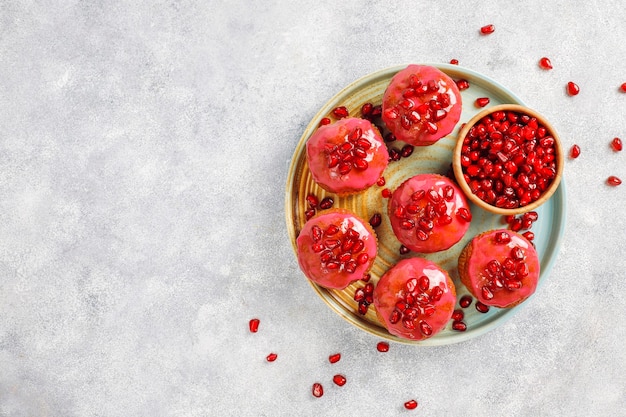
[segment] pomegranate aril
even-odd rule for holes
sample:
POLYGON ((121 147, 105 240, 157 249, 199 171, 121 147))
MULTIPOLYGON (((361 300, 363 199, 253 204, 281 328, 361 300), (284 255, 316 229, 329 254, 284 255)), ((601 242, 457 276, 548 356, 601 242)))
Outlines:
POLYGON ((369 224, 374 228, 375 228, 381 225, 382 221, 382 217, 380 213, 377 213, 373 214, 369 221, 369 224))
POLYGON ((324 210, 329 209, 334 205, 334 199, 331 197, 326 197, 322 199, 323 200, 319 203, 319 207, 324 210))
POLYGON ((331 119, 327 117, 325 117, 320 120, 319 126, 322 126, 327 125, 331 123, 331 119))
POLYGON ((626 92, 626 83, 622 83, 620 86, 620 90, 623 92, 626 92))
POLYGON ((249 321, 249 328, 250 332, 254 333, 258 332, 259 324, 260 324, 260 320, 256 318, 254 318, 249 321))
POLYGON ((329 361, 332 365, 333 364, 337 362, 341 359, 341 355, 340 353, 336 353, 329 356, 329 361))
POLYGON ((545 57, 541 57, 539 61, 539 65, 542 69, 547 70, 549 70, 553 68, 553 67, 549 58, 545 57))
POLYGON ((612 140, 611 145, 612 149, 617 152, 622 151, 623 147, 622 141, 620 138, 616 137, 612 140))
POLYGON ((336 385, 341 386, 345 385, 346 381, 346 378, 342 375, 338 374, 333 377, 333 381, 336 385))
POLYGON ((465 79, 457 79, 459 80, 455 80, 455 82, 457 86, 458 89, 462 91, 468 89, 470 86, 469 81, 465 79))
POLYGON ((407 158, 405 157, 409 157, 412 154, 414 150, 414 146, 409 144, 408 144, 404 146, 403 147, 400 152, 401 156, 407 158))
POLYGON ((384 186, 386 183, 386 181, 384 177, 380 177, 377 181, 376 184, 379 186, 384 186))
POLYGON ((411 410, 416 409, 418 405, 417 401, 413 400, 410 400, 404 403, 404 407, 409 410, 411 410))
POLYGON ((477 301, 475 305, 476 310, 481 313, 486 313, 488 312, 490 308, 485 304, 479 301, 477 301))
POLYGON ((616 176, 615 176, 612 175, 607 178, 607 184, 611 186, 617 186, 621 184, 622 183, 621 179, 616 176))
POLYGON ((336 118, 341 119, 349 116, 349 113, 346 107, 344 106, 340 106, 335 108, 332 110, 332 113, 336 118))
POLYGON ((570 158, 575 159, 579 157, 581 150, 579 146, 575 144, 575 145, 572 146, 570 150, 570 158))
POLYGON ((367 116, 371 115, 372 111, 374 106, 370 103, 366 103, 362 105, 361 109, 361 113, 366 119, 367 117, 367 116))
POLYGON ((453 65, 458 65, 459 63, 458 59, 452 59, 448 62, 453 65))
POLYGON ((392 194, 392 192, 388 189, 386 188, 382 190, 381 194, 383 198, 391 198, 392 194))
POLYGON ((578 95, 580 91, 580 90, 579 86, 575 83, 570 81, 569 83, 568 81, 566 88, 568 95, 573 96, 578 95))
POLYGON ((377 350, 380 352, 388 352, 389 350, 389 344, 386 342, 385 342, 382 341, 377 343, 377 350))
POLYGON ((465 308, 469 307, 471 304, 473 300, 473 298, 471 295, 467 294, 465 295, 464 295, 460 298, 459 303, 460 307, 465 308))
POLYGON ((467 324, 462 321, 453 321, 452 325, 452 329, 458 331, 462 332, 467 330, 467 324))
POLYGON ((305 216, 306 220, 308 220, 312 218, 316 213, 315 209, 309 209, 305 211, 305 216))
POLYGON ((464 312, 461 310, 457 310, 459 309, 455 310, 454 309, 452 316, 451 315, 452 320, 456 321, 460 321, 464 319, 464 312))
POLYGON ((275 353, 271 353, 267 355, 266 360, 269 362, 274 362, 277 358, 278 355, 275 353))
POLYGON ((317 382, 313 384, 312 389, 312 395, 317 398, 318 398, 322 397, 324 393, 323 387, 319 382, 318 384, 317 382))
POLYGON ((312 194, 308 194, 310 195, 307 195, 306 200, 309 205, 309 207, 314 208, 315 208, 318 206, 319 202, 318 197, 312 194))
POLYGON ((480 97, 475 100, 476 107, 484 107, 489 104, 490 100, 488 97, 480 97))
POLYGON ((492 24, 487 24, 489 25, 482 26, 480 29, 480 33, 484 35, 487 35, 493 33, 495 30, 495 26, 492 24))
POLYGON ((410 249, 403 245, 401 245, 399 251, 399 252, 401 255, 405 255, 409 253, 410 251, 410 249))
POLYGON ((534 233, 530 231, 527 231, 521 234, 528 240, 532 242, 533 241, 535 236, 534 233))

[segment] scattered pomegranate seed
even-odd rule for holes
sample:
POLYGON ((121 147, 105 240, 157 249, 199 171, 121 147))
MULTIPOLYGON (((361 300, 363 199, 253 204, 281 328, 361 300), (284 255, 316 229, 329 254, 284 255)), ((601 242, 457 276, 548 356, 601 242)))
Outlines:
POLYGON ((479 301, 477 301, 475 305, 476 310, 480 312, 481 313, 486 313, 490 310, 489 306, 488 306, 483 303, 479 301))
POLYGON ((320 120, 319 126, 322 126, 327 125, 331 123, 331 119, 327 117, 325 117, 320 120))
POLYGON ((528 240, 532 242, 533 241, 535 236, 533 232, 531 231, 527 231, 521 234, 528 240))
POLYGON ((392 194, 392 193, 388 188, 384 188, 381 193, 383 198, 391 198, 392 194))
POLYGON ((490 100, 488 97, 480 97, 475 100, 476 107, 484 107, 489 104, 490 100))
POLYGON ((340 106, 335 108, 332 110, 332 113, 336 118, 341 119, 349 116, 349 114, 348 109, 344 106, 340 106))
POLYGON ((267 361, 270 362, 274 362, 277 358, 278 355, 275 353, 270 353, 266 358, 267 361))
POLYGON ((453 330, 463 332, 467 330, 467 324, 462 321, 453 321, 452 328, 453 330))
POLYGON ((309 205, 309 207, 314 208, 316 208, 319 203, 319 200, 316 195, 310 194, 308 196, 307 194, 306 200, 309 205))
POLYGON ((370 224, 373 228, 377 228, 382 222, 382 217, 380 213, 376 213, 374 214, 373 214, 369 221, 370 224))
POLYGON ((622 151, 623 147, 622 141, 620 138, 616 137, 612 140, 611 145, 612 149, 617 152, 622 151))
POLYGON ((314 397, 319 398, 323 396, 324 392, 323 387, 320 383, 317 382, 313 384, 312 389, 312 394, 314 397))
POLYGON ((579 86, 575 83, 570 81, 570 82, 567 83, 567 92, 570 96, 574 96, 579 94, 580 90, 579 86))
POLYGON ((341 386, 345 385, 346 381, 346 378, 342 375, 338 374, 333 377, 333 381, 336 385, 341 386))
POLYGON ((417 408, 418 404, 417 401, 413 400, 410 400, 406 402, 405 401, 404 406, 405 408, 411 410, 417 408))
POLYGON ((396 141, 396 137, 393 133, 389 132, 390 133, 385 134, 384 139, 385 142, 392 142, 396 141))
POLYGON ((465 90, 469 88, 470 86, 469 81, 465 79, 460 79, 455 81, 459 90, 465 90))
POLYGON ((312 218, 315 214, 316 213, 315 209, 309 209, 305 211, 305 216, 306 220, 308 220, 312 218))
POLYGON ((454 65, 458 65, 459 63, 458 59, 451 59, 450 62, 450 64, 454 65))
POLYGON ((572 146, 570 150, 570 158, 575 159, 579 157, 580 155, 581 150, 579 146, 575 144, 575 145, 572 146))
POLYGON ((377 350, 380 352, 388 352, 389 350, 389 344, 386 342, 382 341, 377 343, 377 350))
POLYGON ((607 179, 607 183, 612 186, 617 186, 621 184, 622 183, 621 179, 616 176, 609 176, 607 179))
POLYGON ((249 321, 249 328, 250 332, 255 333, 257 332, 259 327, 260 321, 258 318, 254 318, 249 321))
POLYGON ((366 273, 366 275, 365 273, 361 279, 362 282, 366 282, 366 283, 370 281, 371 277, 371 274, 370 273, 366 273))
POLYGON ((622 83, 624 84, 621 84, 620 89, 622 92, 626 92, 626 83, 622 83))
POLYGON ((338 362, 341 358, 341 354, 340 353, 336 353, 329 356, 329 362, 334 364, 334 363, 338 362))
POLYGON ((458 310, 458 309, 453 311, 452 317, 451 317, 453 321, 460 321, 464 319, 464 313, 462 310, 458 310))
POLYGON ((371 115, 372 111, 374 106, 370 103, 366 103, 362 105, 361 110, 362 115, 366 118, 371 115))
POLYGON ((471 304, 473 300, 472 296, 468 294, 467 294, 465 295, 464 295, 460 298, 459 303, 460 307, 465 308, 469 307, 471 304))
POLYGON ((377 181, 377 185, 380 186, 384 186, 386 183, 386 179, 384 177, 380 177, 377 181))
POLYGON ((399 252, 401 255, 405 255, 409 253, 410 251, 411 250, 407 247, 403 245, 401 245, 399 251, 399 252))
POLYGON ((407 144, 401 149, 400 153, 402 157, 406 158, 410 156, 412 154, 414 150, 414 146, 409 144, 407 144))
POLYGON ((330 209, 334 204, 334 199, 331 197, 326 197, 320 202, 319 207, 322 209, 327 210, 325 209, 330 209))
POLYGON ((495 30, 495 26, 492 24, 487 24, 489 25, 482 26, 480 29, 481 34, 486 35, 493 33, 495 30))
POLYGON ((539 63, 540 68, 544 69, 545 70, 549 70, 553 69, 553 67, 549 58, 545 57, 541 57, 543 58, 540 58, 539 63))
POLYGON ((365 286, 357 288, 354 295, 353 299, 358 302, 358 312, 363 315, 367 313, 369 305, 373 303, 373 297, 374 285, 371 283, 367 283, 365 286))

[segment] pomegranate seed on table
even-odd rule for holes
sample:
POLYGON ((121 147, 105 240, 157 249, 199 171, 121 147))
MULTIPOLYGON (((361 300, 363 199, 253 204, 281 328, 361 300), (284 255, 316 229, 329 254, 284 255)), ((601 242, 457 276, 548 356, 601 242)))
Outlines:
POLYGON ((579 146, 575 144, 575 145, 572 146, 570 150, 570 158, 575 159, 579 157, 580 155, 581 150, 579 146))
POLYGON ((454 65, 458 65, 459 63, 460 62, 456 59, 451 59, 450 62, 450 64, 454 65))
POLYGON ((570 81, 570 82, 567 83, 567 93, 571 96, 575 96, 579 94, 580 90, 579 86, 575 83, 570 81))
POLYGON ((480 33, 484 35, 487 35, 493 33, 495 30, 495 26, 492 24, 487 24, 489 25, 482 26, 480 29, 480 33))
POLYGON ((539 67, 545 70, 551 70, 553 67, 549 58, 546 57, 542 57, 539 61, 539 67))
POLYGON ((382 341, 377 343, 377 350, 380 352, 388 352, 389 348, 389 344, 386 342, 385 342, 382 341))
POLYGON ((612 149, 617 152, 622 151, 623 147, 622 141, 620 138, 616 137, 612 140, 611 145, 612 149))
POLYGON ((320 383, 317 382, 313 384, 312 389, 312 394, 314 397, 319 398, 323 396, 324 392, 323 387, 320 383))
POLYGON ((418 404, 417 401, 413 400, 410 400, 406 402, 405 401, 404 406, 405 408, 411 410, 417 408, 418 404))
POLYGON ((620 89, 622 92, 626 92, 626 83, 622 83, 624 84, 621 84, 620 89))
POLYGON ((329 362, 332 364, 336 363, 341 359, 341 355, 340 353, 336 353, 329 356, 329 362))
POLYGON ((338 374, 333 377, 333 381, 336 385, 341 386, 345 385, 346 381, 346 378, 342 375, 338 374))
POLYGON ((271 353, 267 355, 266 360, 269 362, 274 362, 277 358, 277 354, 275 353, 271 353))
POLYGON ((617 186, 621 184, 622 183, 621 179, 616 176, 612 176, 614 175, 607 177, 607 183, 611 186, 617 186))
POLYGON ((258 331, 260 320, 256 318, 254 318, 249 321, 249 328, 250 332, 255 333, 258 331))

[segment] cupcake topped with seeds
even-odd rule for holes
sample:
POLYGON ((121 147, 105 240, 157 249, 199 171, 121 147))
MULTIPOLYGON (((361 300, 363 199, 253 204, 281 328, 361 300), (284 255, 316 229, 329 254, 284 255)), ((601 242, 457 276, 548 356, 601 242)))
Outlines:
POLYGON ((316 183, 327 191, 343 195, 353 194, 364 190, 375 184, 382 174, 388 164, 389 155, 383 139, 377 128, 369 120, 353 117, 348 117, 318 128, 307 141, 306 148, 306 157, 311 174, 316 183))
POLYGON ((370 269, 377 255, 377 239, 375 233, 369 224, 346 209, 331 209, 308 220, 301 231, 296 240, 299 266, 307 278, 323 287, 333 289, 343 289, 353 282, 362 278, 370 269))

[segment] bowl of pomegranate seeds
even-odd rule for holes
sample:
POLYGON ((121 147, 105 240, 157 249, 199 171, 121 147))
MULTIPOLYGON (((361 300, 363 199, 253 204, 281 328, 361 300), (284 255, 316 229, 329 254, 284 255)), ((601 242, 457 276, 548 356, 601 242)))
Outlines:
POLYGON ((453 170, 459 185, 469 199, 478 206, 492 213, 506 215, 516 215, 535 209, 547 201, 554 193, 558 187, 562 176, 564 158, 558 134, 545 118, 532 109, 516 104, 503 104, 488 108, 476 114, 460 129, 453 155, 453 170))

